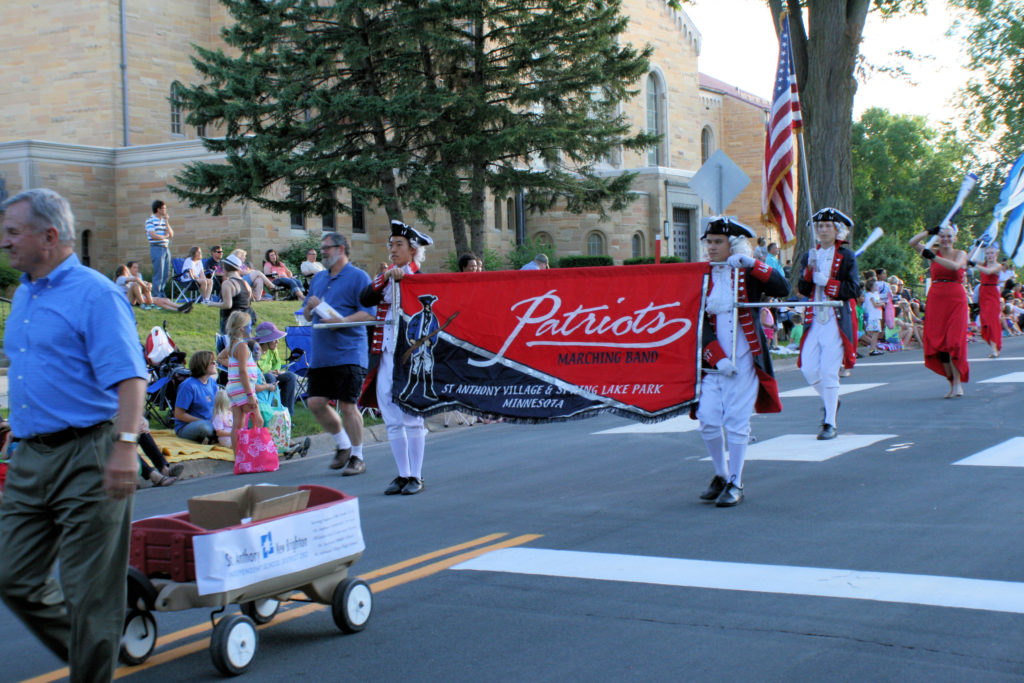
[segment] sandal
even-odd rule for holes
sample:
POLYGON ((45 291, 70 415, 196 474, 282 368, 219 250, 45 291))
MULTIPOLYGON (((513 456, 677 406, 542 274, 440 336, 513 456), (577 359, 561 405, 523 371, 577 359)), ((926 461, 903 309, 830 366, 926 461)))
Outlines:
POLYGON ((153 487, 160 487, 169 486, 176 482, 178 478, 171 476, 161 474, 157 480, 153 482, 153 487))
POLYGON ((179 463, 174 465, 170 467, 168 474, 170 476, 176 478, 180 477, 184 469, 184 465, 179 463))

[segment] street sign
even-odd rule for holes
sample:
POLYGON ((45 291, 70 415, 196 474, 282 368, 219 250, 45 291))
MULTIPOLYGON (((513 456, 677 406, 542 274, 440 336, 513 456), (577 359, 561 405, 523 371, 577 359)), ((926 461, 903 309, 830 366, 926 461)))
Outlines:
POLYGON ((713 215, 722 215, 729 205, 750 182, 750 178, 728 156, 725 152, 720 149, 714 152, 711 156, 691 179, 689 183, 690 187, 695 190, 704 202, 710 206, 713 215))

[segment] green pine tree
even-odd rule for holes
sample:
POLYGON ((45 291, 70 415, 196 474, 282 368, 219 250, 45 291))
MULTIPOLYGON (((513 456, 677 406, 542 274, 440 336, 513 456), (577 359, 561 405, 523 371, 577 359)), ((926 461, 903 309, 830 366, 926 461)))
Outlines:
POLYGON ((197 48, 193 61, 205 80, 181 92, 190 125, 217 127, 223 136, 204 139, 208 150, 226 155, 224 163, 192 162, 177 177, 174 192, 191 205, 219 214, 228 201, 245 199, 276 212, 349 210, 338 190, 348 190, 359 203, 379 202, 393 219, 409 210, 425 221, 430 210, 441 205, 450 213, 457 250, 483 250, 483 211, 487 189, 502 198, 524 191, 528 209, 539 210, 562 200, 570 211, 618 209, 628 202, 632 175, 601 176, 594 165, 621 149, 642 149, 656 141, 650 135, 633 133, 619 110, 634 84, 647 72, 650 48, 639 50, 618 42, 626 23, 619 0, 548 0, 354 1, 279 0, 274 3, 222 0, 236 22, 221 33, 230 51, 197 48))

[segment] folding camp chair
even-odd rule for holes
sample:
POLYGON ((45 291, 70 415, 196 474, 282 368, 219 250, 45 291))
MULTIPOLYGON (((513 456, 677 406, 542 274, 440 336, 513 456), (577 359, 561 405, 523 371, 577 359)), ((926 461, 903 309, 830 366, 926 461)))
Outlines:
POLYGON ((171 279, 171 297, 173 301, 180 303, 186 301, 196 302, 201 298, 201 294, 198 284, 191 278, 191 274, 187 269, 187 264, 192 261, 189 257, 172 258, 172 269, 174 274, 171 279))
POLYGON ((311 336, 312 328, 308 326, 289 326, 285 329, 286 334, 285 341, 288 348, 295 357, 297 350, 303 353, 293 360, 286 369, 297 376, 296 389, 296 397, 305 407, 308 394, 308 378, 309 362, 311 351, 311 336))

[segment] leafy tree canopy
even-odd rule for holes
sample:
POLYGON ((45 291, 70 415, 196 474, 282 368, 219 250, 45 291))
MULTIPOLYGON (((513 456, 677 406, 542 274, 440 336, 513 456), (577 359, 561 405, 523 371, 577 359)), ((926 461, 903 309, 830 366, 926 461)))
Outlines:
MULTIPOLYGON (((970 161, 967 145, 952 132, 940 134, 928 126, 925 117, 892 114, 881 108, 873 108, 866 111, 852 129, 852 166, 858 240, 863 240, 876 225, 884 228, 885 236, 866 251, 858 261, 862 269, 883 267, 909 282, 915 282, 922 271, 920 260, 906 245, 912 235, 943 220, 953 204, 970 161)), ((959 243, 966 246, 973 237, 969 217, 977 214, 978 198, 972 197, 960 215, 968 219, 967 224, 962 221, 959 243)))

